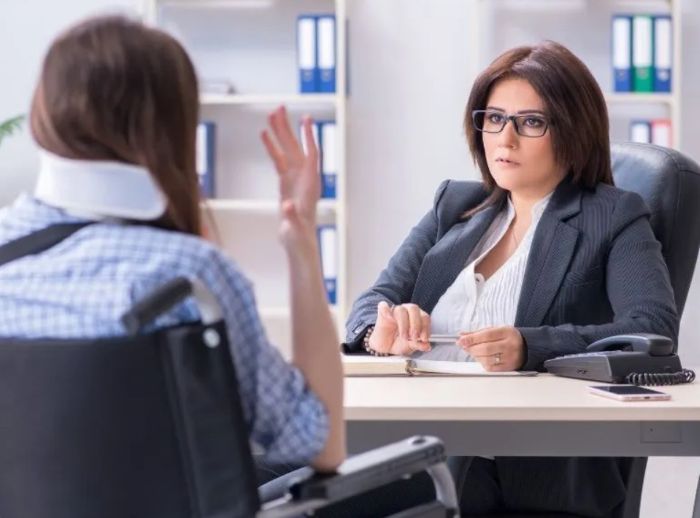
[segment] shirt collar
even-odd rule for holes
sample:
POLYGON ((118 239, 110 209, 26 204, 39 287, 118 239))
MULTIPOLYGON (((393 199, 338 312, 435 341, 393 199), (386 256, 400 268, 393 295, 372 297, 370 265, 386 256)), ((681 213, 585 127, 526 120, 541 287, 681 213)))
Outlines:
MULTIPOLYGON (((544 212, 554 192, 552 191, 539 200, 532 206, 531 211, 532 222, 535 222, 539 220, 544 212)), ((515 215, 515 210, 509 194, 507 197, 507 220, 511 220, 515 215)))

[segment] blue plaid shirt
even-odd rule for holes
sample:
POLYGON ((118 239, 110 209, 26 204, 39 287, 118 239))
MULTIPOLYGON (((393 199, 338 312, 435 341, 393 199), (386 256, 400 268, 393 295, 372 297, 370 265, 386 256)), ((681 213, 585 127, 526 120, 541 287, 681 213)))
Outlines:
MULTIPOLYGON (((274 462, 306 463, 322 449, 328 433, 327 413, 316 395, 309 390, 300 371, 286 362, 267 339, 257 312, 251 284, 232 261, 228 259, 213 245, 197 237, 145 226, 125 225, 115 221, 89 225, 52 248, 38 255, 25 257, 0 267, 0 336, 24 338, 88 338, 124 335, 125 331, 119 320, 122 314, 152 289, 179 275, 200 280, 217 298, 223 309, 236 364, 245 414, 253 442, 265 449, 267 461, 274 462)), ((23 194, 13 205, 0 210, 0 245, 53 224, 76 222, 81 220, 23 194)), ((155 326, 160 327, 197 320, 199 316, 194 300, 187 300, 156 321, 155 326)))

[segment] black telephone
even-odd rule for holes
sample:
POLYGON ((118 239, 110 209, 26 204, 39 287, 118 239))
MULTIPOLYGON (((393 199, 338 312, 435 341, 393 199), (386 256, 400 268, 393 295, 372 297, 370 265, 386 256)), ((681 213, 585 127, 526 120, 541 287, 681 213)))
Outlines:
POLYGON ((668 385, 693 382, 696 373, 682 368, 678 355, 674 354, 674 345, 671 339, 664 336, 645 333, 612 336, 597 341, 587 346, 587 352, 583 353, 563 356, 545 361, 544 366, 550 373, 567 377, 613 383, 623 383, 639 385, 668 385))

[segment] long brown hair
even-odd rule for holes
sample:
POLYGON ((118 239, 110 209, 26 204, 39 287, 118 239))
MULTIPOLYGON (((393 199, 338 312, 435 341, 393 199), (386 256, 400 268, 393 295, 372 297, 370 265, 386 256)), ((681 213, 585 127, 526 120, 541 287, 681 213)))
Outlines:
POLYGON ((475 129, 472 118, 472 111, 485 109, 491 92, 496 83, 507 78, 520 78, 528 81, 543 100, 549 118, 554 154, 558 163, 567 168, 568 175, 572 182, 582 187, 592 188, 599 183, 613 184, 611 165, 607 108, 602 91, 586 65, 563 45, 550 41, 546 41, 538 45, 513 48, 500 55, 478 76, 472 88, 464 115, 464 126, 470 151, 475 162, 479 168, 485 185, 490 194, 481 205, 465 213, 465 217, 485 207, 502 201, 505 193, 496 183, 488 168, 481 132, 475 129))
POLYGON ((199 192, 195 164, 195 136, 198 117, 198 90, 194 67, 182 46, 173 38, 165 33, 121 16, 105 16, 89 19, 67 30, 52 43, 44 60, 40 78, 33 97, 30 120, 33 137, 42 148, 65 158, 92 160, 109 160, 139 165, 148 169, 166 197, 168 204, 165 216, 152 224, 192 234, 200 234, 199 192))

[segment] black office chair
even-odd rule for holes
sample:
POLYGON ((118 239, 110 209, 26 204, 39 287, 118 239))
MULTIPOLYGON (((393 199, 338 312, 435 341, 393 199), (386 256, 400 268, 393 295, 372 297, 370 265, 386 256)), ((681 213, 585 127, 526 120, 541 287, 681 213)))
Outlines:
POLYGON ((662 252, 669 270, 678 312, 682 314, 697 260, 700 241, 700 166, 688 157, 677 151, 655 145, 628 143, 612 145, 612 162, 614 181, 619 188, 639 193, 651 210, 651 224, 656 237, 662 243, 662 252))
MULTIPOLYGON (((697 260, 700 241, 700 166, 680 152, 663 147, 645 144, 626 143, 612 145, 612 165, 615 184, 620 188, 639 193, 651 210, 651 225, 655 235, 662 245, 662 252, 669 271, 678 313, 682 315, 697 260)), ((620 459, 622 473, 626 477, 627 497, 617 515, 621 518, 637 517, 639 513, 642 489, 647 459, 643 458, 620 459)))
MULTIPOLYGON (((655 235, 662 245, 662 252, 668 267, 678 313, 682 314, 697 260, 700 241, 700 166, 678 151, 654 145, 630 143, 612 145, 612 165, 614 181, 617 187, 640 194, 651 211, 651 225, 655 235)), ((614 518, 635 518, 639 516, 642 491, 647 458, 618 458, 620 470, 626 486, 626 499, 613 513, 614 518)), ((497 518, 511 518, 536 515, 522 514, 497 514, 497 518)), ((575 518, 570 514, 547 515, 551 518, 575 518)))
POLYGON ((426 469, 433 477, 438 499, 412 511, 411 516, 442 517, 457 516, 457 502, 442 443, 434 437, 415 437, 348 459, 334 475, 311 475, 293 486, 290 493, 272 502, 260 502, 252 457, 225 327, 211 296, 199 286, 180 278, 159 289, 125 316, 124 321, 132 336, 94 340, 32 340, 0 339, 0 515, 4 518, 229 518, 296 516, 426 469), (140 331, 155 318, 195 290, 203 322, 146 333, 140 331))

